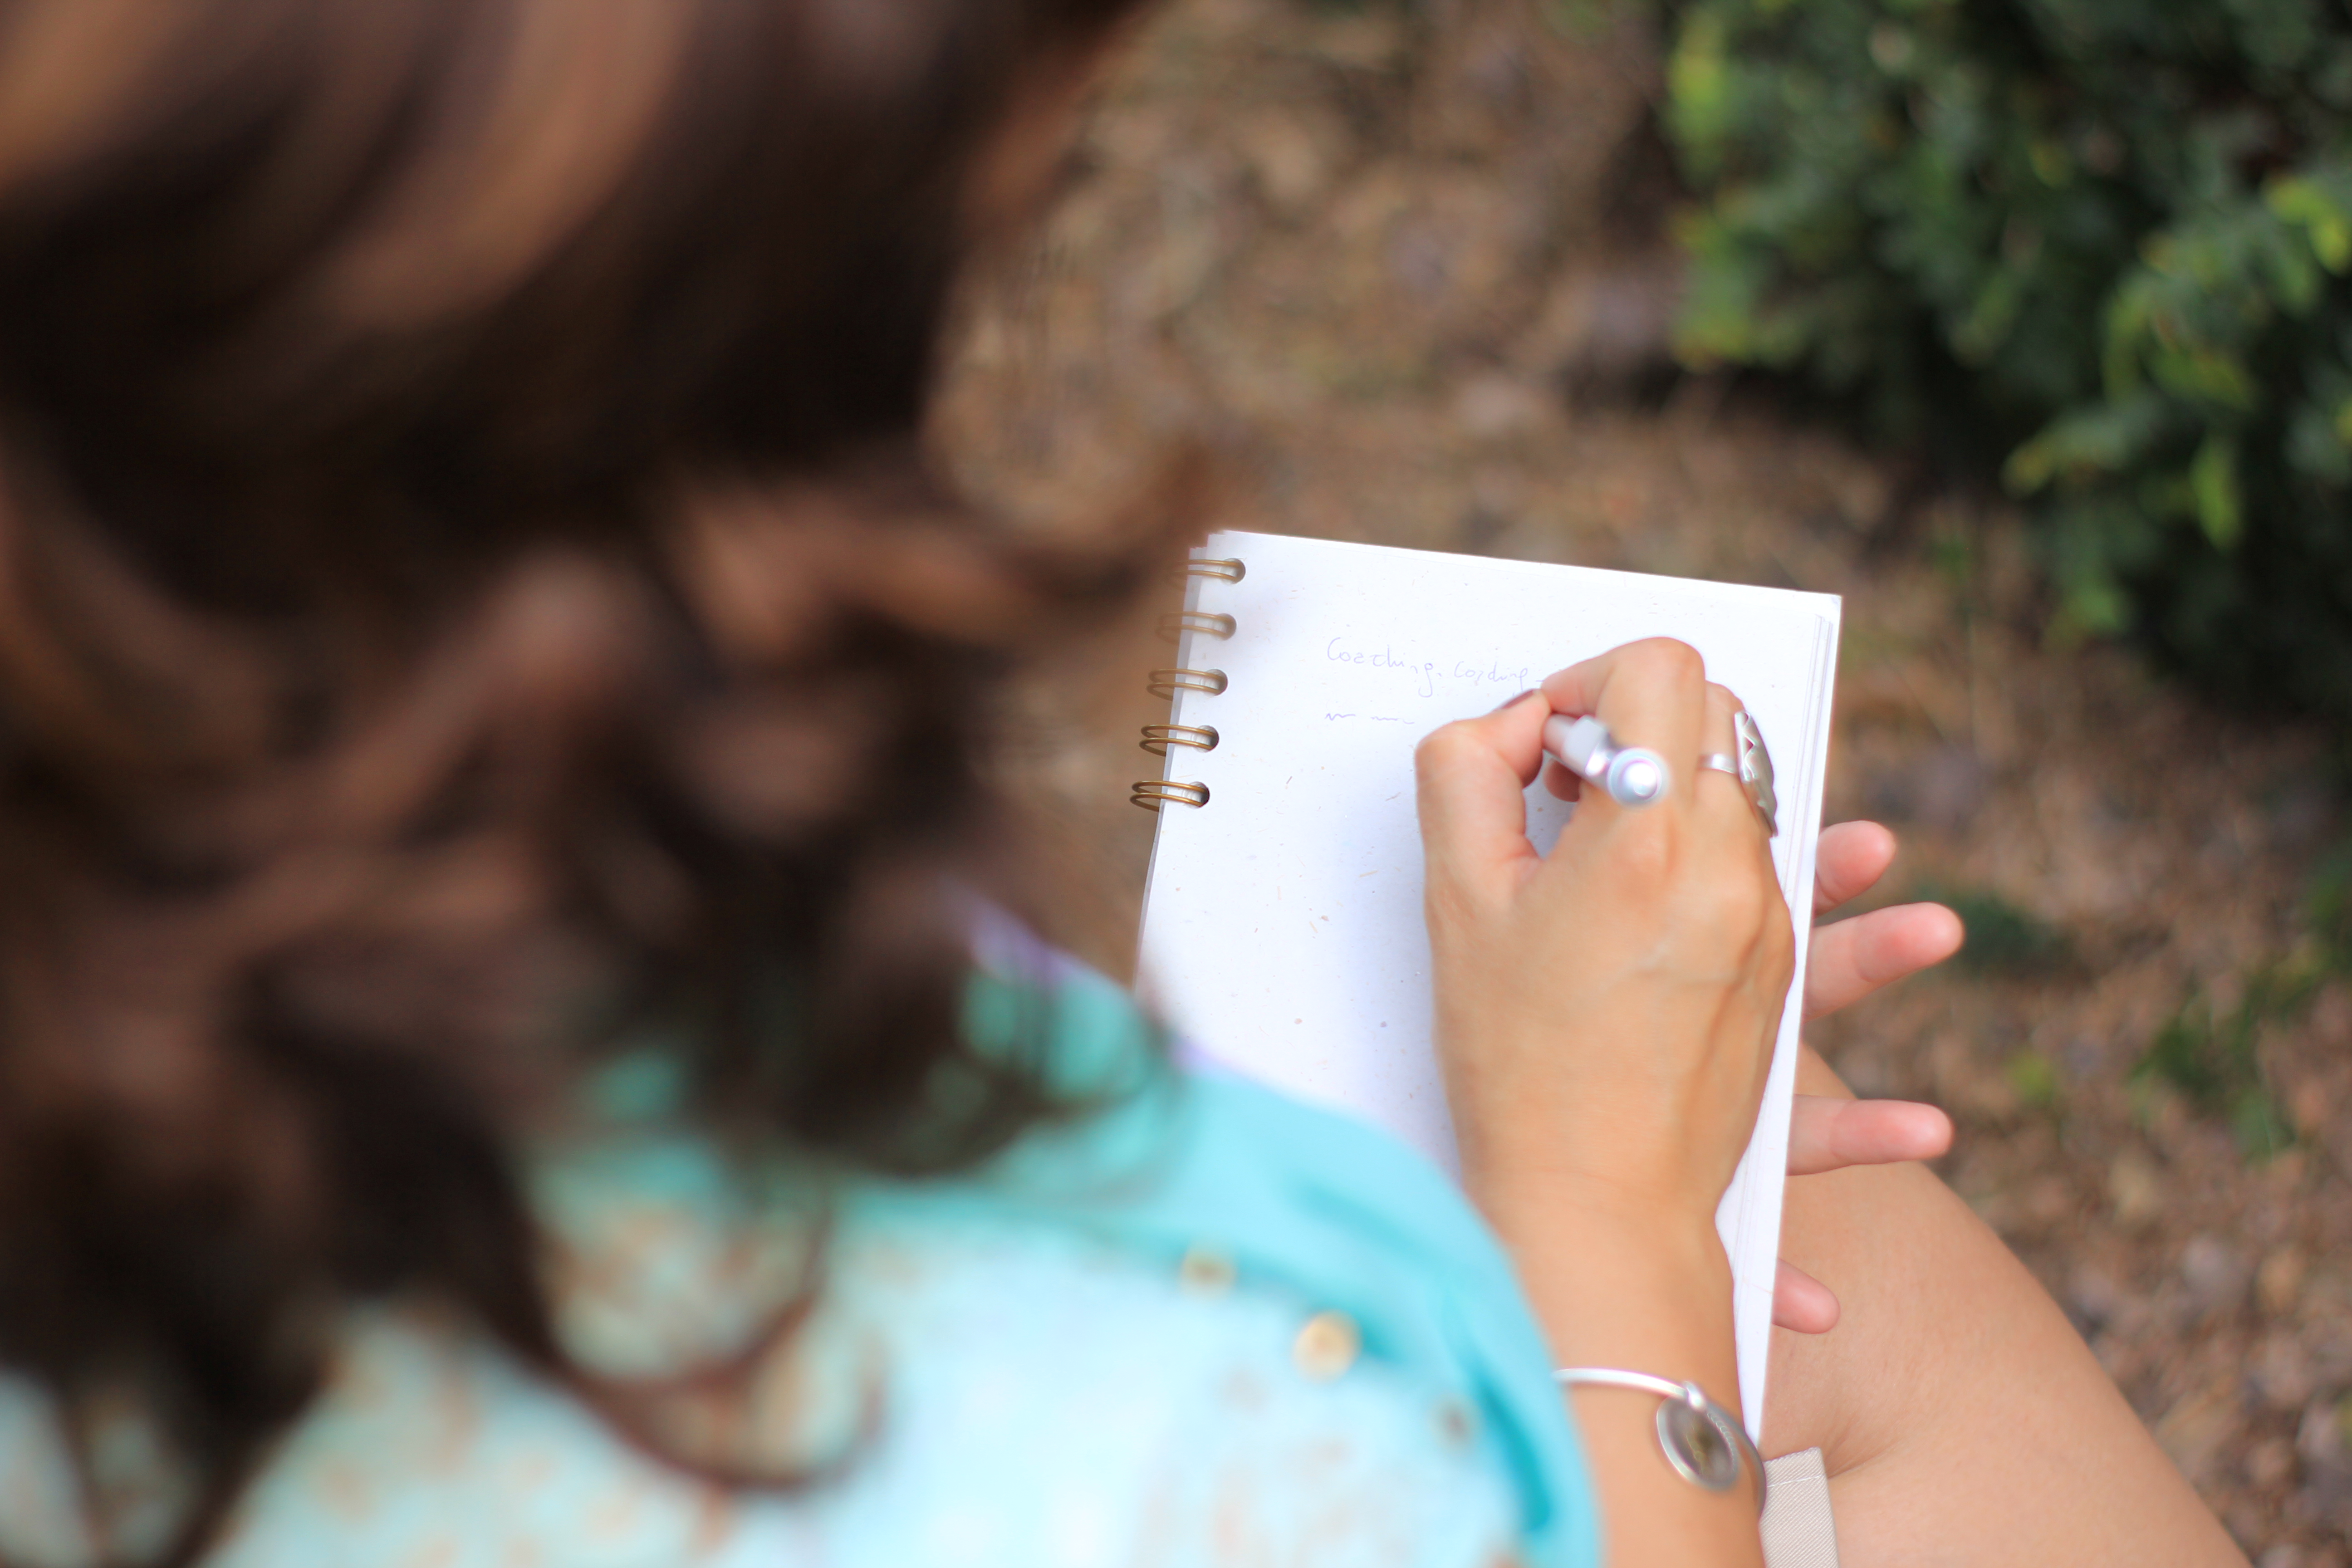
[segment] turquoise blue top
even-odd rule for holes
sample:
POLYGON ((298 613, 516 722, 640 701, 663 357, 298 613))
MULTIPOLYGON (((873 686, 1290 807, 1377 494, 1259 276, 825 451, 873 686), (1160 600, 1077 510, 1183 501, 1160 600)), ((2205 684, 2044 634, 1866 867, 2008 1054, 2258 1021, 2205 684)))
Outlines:
MULTIPOLYGON (((1308 1565, 1318 1568, 1583 1568, 1599 1561, 1594 1498, 1537 1329, 1499 1247, 1441 1174, 1386 1136, 1223 1074, 1158 1067, 1147 1026, 1118 987, 1063 963, 1045 1003, 1054 1068, 1067 1085, 1114 1095, 1104 1113, 1034 1134, 982 1173, 938 1184, 859 1184, 839 1194, 814 1316, 756 1361, 745 1393, 710 1400, 682 1391, 648 1405, 674 1446, 756 1467, 814 1466, 816 1479, 790 1490, 728 1489, 667 1468, 463 1325, 418 1305, 355 1312, 328 1388, 248 1494, 212 1568, 816 1568, 1308 1565)), ((578 1355, 614 1378, 658 1378, 751 1342, 809 1255, 809 1184, 732 1162, 675 1117, 662 1057, 626 1061, 594 1085, 593 1127, 535 1158, 535 1197, 550 1232, 561 1327, 578 1355)), ((93 1558, 45 1403, 24 1382, 0 1377, 0 1558, 24 1568, 81 1565, 93 1558)), ((103 1426, 94 1447, 120 1547, 153 1538, 175 1495, 175 1479, 130 1415, 103 1426)), ((1007 1038, 1035 989, 983 980, 972 1005, 982 1038, 1007 1038)))

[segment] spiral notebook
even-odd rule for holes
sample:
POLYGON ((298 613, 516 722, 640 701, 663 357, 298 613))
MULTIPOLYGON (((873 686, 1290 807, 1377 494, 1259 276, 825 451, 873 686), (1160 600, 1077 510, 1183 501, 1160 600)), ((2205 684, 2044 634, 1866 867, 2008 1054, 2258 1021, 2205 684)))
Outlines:
MULTIPOLYGON (((1234 531, 1213 534, 1186 567, 1184 607, 1163 623, 1176 651, 1150 684, 1172 701, 1168 723, 1145 730, 1143 746, 1166 757, 1160 776, 1136 784, 1135 800, 1160 811, 1143 921, 1139 984, 1192 1052, 1387 1128, 1450 1172, 1456 1162, 1435 1058, 1412 753, 1423 734, 1453 719, 1486 712, 1554 670, 1633 639, 1668 635, 1690 643, 1755 717, 1777 765, 1780 831, 1771 851, 1791 910, 1810 911, 1842 606, 1834 595, 1234 531)), ((1733 1267, 1742 1408, 1759 1432, 1801 1002, 1792 986, 1758 1128, 1717 1216, 1733 1267)), ((1529 837, 1548 852, 1571 810, 1537 784, 1527 793, 1529 837)), ((1795 936, 1801 974, 1810 920, 1798 919, 1795 936)))

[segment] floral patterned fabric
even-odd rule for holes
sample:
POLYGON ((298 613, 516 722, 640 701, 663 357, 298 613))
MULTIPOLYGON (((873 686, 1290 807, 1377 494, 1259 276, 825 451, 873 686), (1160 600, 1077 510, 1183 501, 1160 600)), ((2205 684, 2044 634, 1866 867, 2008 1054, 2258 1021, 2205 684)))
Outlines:
MULTIPOLYGON (((329 1388, 245 1498, 212 1568, 1581 1568, 1598 1561, 1592 1497, 1538 1335, 1501 1253, 1439 1174, 1381 1135, 1228 1078, 1160 1066, 1147 1026, 1117 987, 1063 963, 1046 985, 984 979, 974 990, 974 1029, 1010 1043, 1044 1012, 1055 1069, 1067 1085, 1111 1099, 1105 1112, 1033 1136, 991 1170, 940 1184, 863 1184, 832 1194, 830 1229, 816 1225, 810 1182, 725 1155, 677 1118, 665 1057, 650 1048, 597 1081, 583 1126, 536 1152, 531 1166, 565 1340, 587 1365, 645 1396, 629 1406, 667 1449, 743 1472, 800 1471, 793 1486, 720 1486, 654 1458, 572 1393, 534 1375, 478 1335, 421 1305, 393 1303, 353 1312, 329 1388), (714 1392, 677 1374, 761 1344, 816 1247, 823 1262, 812 1314, 714 1392)), ((47 1410, 26 1384, 0 1376, 0 1557, 22 1568, 77 1568, 95 1558, 47 1410)), ((179 1493, 170 1468, 131 1416, 101 1425, 94 1459, 119 1548, 158 1536, 179 1493)))

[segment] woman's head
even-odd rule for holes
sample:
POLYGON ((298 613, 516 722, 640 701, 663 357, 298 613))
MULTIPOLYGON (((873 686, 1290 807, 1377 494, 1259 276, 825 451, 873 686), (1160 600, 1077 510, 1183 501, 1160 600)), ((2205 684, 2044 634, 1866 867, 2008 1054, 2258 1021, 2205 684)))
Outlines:
POLYGON ((918 1169, 967 1161, 1014 1131, 1039 1104, 1025 1073, 966 1054, 954 1029, 963 937, 950 887, 977 875, 982 724, 1007 656, 1136 576, 1155 549, 1137 537, 1048 553, 977 517, 928 480, 916 447, 940 329, 964 256, 1034 177, 1036 104, 1059 105, 1132 0, 8 0, 0 5, 0 1354, 72 1402, 108 1382, 136 1381, 226 1487, 308 1395, 336 1300, 410 1288, 456 1298, 520 1351, 555 1365, 503 1140, 558 1094, 598 1039, 643 1021, 686 1043, 704 1108, 818 1157, 918 1169))

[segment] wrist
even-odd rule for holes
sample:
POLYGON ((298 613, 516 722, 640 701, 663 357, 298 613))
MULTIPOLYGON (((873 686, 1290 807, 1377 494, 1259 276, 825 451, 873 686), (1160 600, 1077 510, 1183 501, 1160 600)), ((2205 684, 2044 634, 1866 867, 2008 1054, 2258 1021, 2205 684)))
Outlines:
POLYGON ((1492 1226, 1510 1245, 1554 1243, 1571 1234, 1612 1251, 1656 1252, 1664 1258, 1697 1268, 1724 1257, 1714 1217, 1722 1194, 1684 1189, 1679 1184, 1646 1182, 1560 1167, 1477 1159, 1465 1150, 1463 1185, 1492 1226))
POLYGON ((1558 1364, 1629 1368, 1694 1384, 1737 1412, 1732 1266, 1710 1217, 1675 1216, 1605 1191, 1554 1184, 1538 1198, 1521 1187, 1487 1207, 1488 1216, 1510 1252, 1558 1364))
POLYGON ((1685 1309, 1695 1318, 1730 1323, 1733 1275, 1728 1255, 1712 1221, 1561 1206, 1499 1228, 1525 1276, 1535 1281, 1570 1276, 1616 1301, 1648 1298, 1685 1309))

